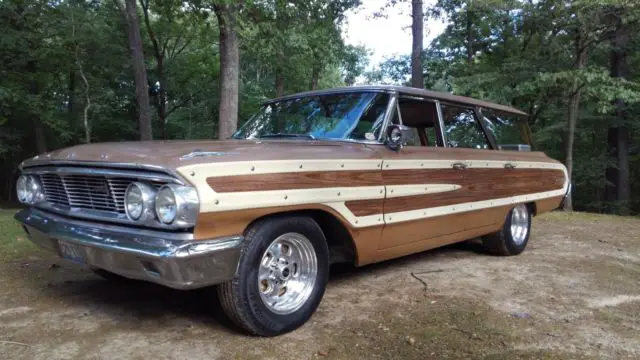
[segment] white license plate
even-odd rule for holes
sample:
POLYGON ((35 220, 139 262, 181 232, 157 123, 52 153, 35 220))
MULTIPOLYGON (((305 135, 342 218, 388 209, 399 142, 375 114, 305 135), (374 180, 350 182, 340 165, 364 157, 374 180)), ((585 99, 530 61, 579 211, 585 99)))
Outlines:
POLYGON ((61 240, 59 240, 58 243, 59 247, 62 257, 68 260, 78 263, 82 263, 82 264, 86 263, 85 254, 81 246, 77 245, 61 240))

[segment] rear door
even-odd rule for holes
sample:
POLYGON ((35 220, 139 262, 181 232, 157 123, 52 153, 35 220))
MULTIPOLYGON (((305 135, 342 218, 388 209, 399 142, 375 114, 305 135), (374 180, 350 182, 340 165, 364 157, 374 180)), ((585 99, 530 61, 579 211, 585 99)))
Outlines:
POLYGON ((485 162, 479 161, 495 155, 483 130, 475 115, 474 109, 450 104, 442 104, 424 99, 419 112, 413 101, 403 101, 401 96, 398 105, 398 122, 414 128, 422 141, 411 143, 398 152, 388 151, 383 154, 383 178, 386 188, 386 197, 384 202, 385 224, 380 249, 397 249, 401 254, 404 246, 407 253, 417 250, 431 248, 459 240, 454 234, 490 227, 505 215, 503 209, 487 211, 474 211, 472 203, 482 197, 490 183, 499 182, 497 169, 484 168, 485 162), (439 117, 443 118, 444 126, 440 126, 439 117), (478 180, 478 175, 486 180, 478 180))

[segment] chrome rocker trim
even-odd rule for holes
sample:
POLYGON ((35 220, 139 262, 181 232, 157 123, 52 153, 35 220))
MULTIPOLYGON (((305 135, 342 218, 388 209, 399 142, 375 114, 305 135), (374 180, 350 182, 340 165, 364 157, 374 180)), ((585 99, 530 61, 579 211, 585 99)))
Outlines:
POLYGON ((192 233, 177 233, 149 230, 68 219, 34 208, 27 208, 17 213, 14 218, 22 223, 31 241, 61 256, 60 240, 73 245, 75 249, 81 253, 85 265, 102 269, 130 278, 152 282, 176 289, 191 289, 209 286, 233 279, 237 270, 240 254, 240 246, 244 239, 242 235, 206 240, 193 240, 192 233))

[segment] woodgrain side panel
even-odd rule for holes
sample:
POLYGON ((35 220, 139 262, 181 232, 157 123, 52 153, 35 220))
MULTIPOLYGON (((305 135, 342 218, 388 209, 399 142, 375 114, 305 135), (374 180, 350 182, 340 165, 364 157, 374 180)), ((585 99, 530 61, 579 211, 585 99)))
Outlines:
POLYGON ((254 191, 258 190, 263 191, 289 189, 304 189, 319 188, 342 187, 374 186, 382 184, 382 176, 381 171, 321 171, 303 172, 273 173, 250 175, 229 176, 211 177, 207 178, 207 182, 212 189, 218 193, 235 192, 254 191))
POLYGON ((564 173, 559 170, 533 169, 469 169, 465 170, 434 169, 430 170, 399 170, 384 172, 384 179, 387 184, 399 184, 436 182, 441 183, 456 184, 462 186, 458 190, 446 192, 394 198, 386 198, 384 205, 384 213, 390 213, 480 201, 503 198, 520 195, 543 192, 562 188, 564 181, 564 173))
POLYGON ((349 201, 345 202, 346 207, 356 216, 365 216, 379 214, 383 214, 384 199, 372 199, 368 200, 363 200, 349 201))
MULTIPOLYGON (((463 233, 478 228, 495 225, 502 226, 511 206, 504 206, 499 207, 435 217, 401 223, 386 225, 384 230, 380 248, 383 249, 401 246, 410 243, 419 243, 433 247, 444 245, 447 243, 440 243, 439 238, 443 236, 458 233, 463 233), (433 241, 424 242, 429 239, 433 241)), ((465 239, 463 234, 460 239, 465 239)))

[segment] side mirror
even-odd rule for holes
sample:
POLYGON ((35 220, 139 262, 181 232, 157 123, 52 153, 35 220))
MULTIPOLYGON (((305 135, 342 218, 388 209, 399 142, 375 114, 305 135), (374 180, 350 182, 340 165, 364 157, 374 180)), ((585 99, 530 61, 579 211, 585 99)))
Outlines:
POLYGON ((411 137, 412 133, 411 128, 404 125, 399 125, 395 124, 388 127, 386 139, 385 143, 391 150, 398 151, 406 144, 408 139, 411 137))

